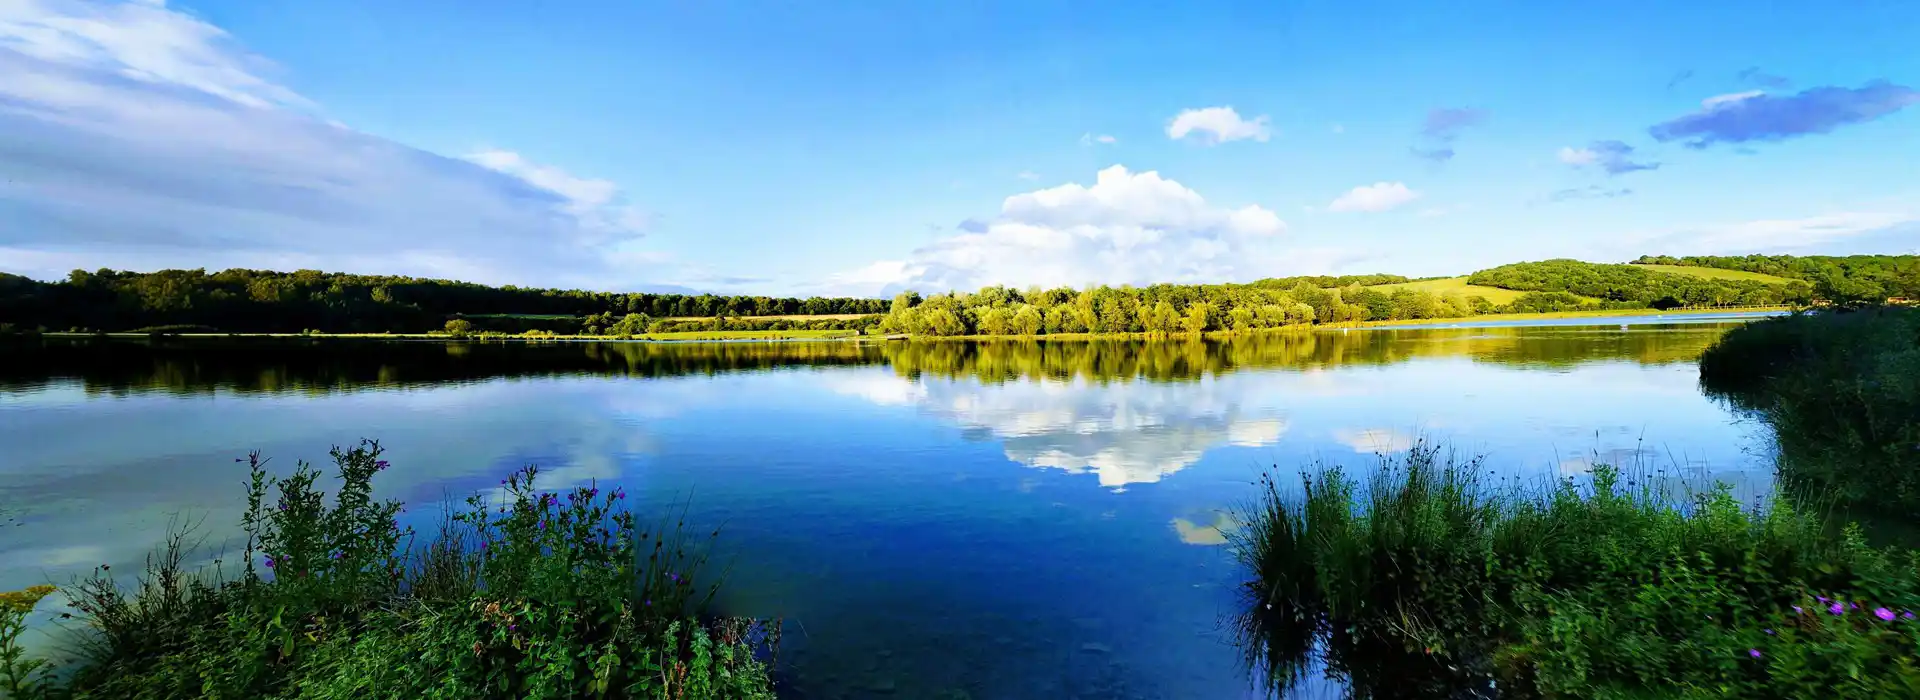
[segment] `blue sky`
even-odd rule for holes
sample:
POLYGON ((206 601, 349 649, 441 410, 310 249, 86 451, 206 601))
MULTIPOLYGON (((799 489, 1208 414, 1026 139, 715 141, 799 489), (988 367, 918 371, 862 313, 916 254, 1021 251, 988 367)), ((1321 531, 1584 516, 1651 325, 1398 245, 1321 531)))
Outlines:
POLYGON ((1910 2, 1458 3, 773 2, 242 0, 0 0, 0 77, 0 120, 0 269, 53 279, 74 268, 245 267, 417 274, 529 285, 795 294, 860 294, 1013 285, 1245 280, 1300 273, 1454 274, 1528 258, 1628 259, 1643 254, 1908 252, 1920 247, 1920 30, 1920 7, 1910 2))

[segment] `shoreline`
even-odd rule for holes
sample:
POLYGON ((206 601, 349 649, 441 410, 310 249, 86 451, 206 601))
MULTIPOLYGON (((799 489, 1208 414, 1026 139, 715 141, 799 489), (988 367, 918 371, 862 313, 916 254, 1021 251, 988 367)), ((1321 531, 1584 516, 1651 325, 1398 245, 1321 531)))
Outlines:
MULTIPOLYGON (((672 343, 677 342, 778 342, 811 341, 850 342, 1019 340, 1026 341, 1164 340, 1178 338, 1224 338, 1267 334, 1332 330, 1360 330, 1439 326, 1443 324, 1655 316, 1703 316, 1796 311, 1798 306, 1756 306, 1707 309, 1628 309, 1516 314, 1494 314, 1432 319, 1401 319, 1319 324, 1301 324, 1244 331, 1208 331, 1200 334, 1115 333, 1069 333, 1024 335, 907 336, 902 334, 862 335, 850 330, 724 331, 696 331, 628 336, 600 335, 538 335, 480 334, 453 336, 443 333, 193 333, 159 334, 163 338, 196 339, 348 339, 459 341, 512 341, 535 342, 579 341, 672 343)), ((71 338, 99 337, 124 339, 153 338, 156 334, 125 332, 99 333, 49 332, 26 335, 31 336, 71 338)))

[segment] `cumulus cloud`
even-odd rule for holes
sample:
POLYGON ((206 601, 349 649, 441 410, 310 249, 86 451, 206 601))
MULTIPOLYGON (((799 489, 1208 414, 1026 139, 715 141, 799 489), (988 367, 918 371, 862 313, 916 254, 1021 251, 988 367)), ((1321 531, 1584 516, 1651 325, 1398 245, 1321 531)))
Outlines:
POLYGON ((1117 164, 1098 172, 1093 185, 1071 183, 1007 197, 996 218, 969 220, 958 233, 914 251, 907 259, 883 261, 834 276, 826 286, 837 293, 869 293, 894 291, 909 288, 925 292, 974 289, 991 284, 1079 285, 1258 279, 1288 271, 1325 270, 1347 257, 1346 251, 1282 249, 1280 237, 1287 227, 1274 211, 1258 206, 1226 207, 1211 204, 1198 193, 1153 171, 1133 172, 1117 164))
POLYGON ((1392 209, 1418 199, 1421 194, 1398 182, 1379 182, 1374 184, 1356 187, 1335 199, 1327 206, 1328 210, 1334 212, 1377 212, 1392 209))
POLYGON ((1418 157, 1438 163, 1452 159, 1456 153, 1451 145, 1464 129, 1482 123, 1488 114, 1483 110, 1466 108, 1434 108, 1426 116, 1420 134, 1429 144, 1425 146, 1415 146, 1410 150, 1418 157))
POLYGON ((1286 417, 1273 407, 1257 405, 1269 396, 1275 376, 1236 375, 1200 385, 1147 382, 1086 383, 1051 380, 1030 380, 987 384, 922 375, 916 380, 877 372, 836 374, 828 378, 834 391, 885 405, 914 405, 919 411, 957 424, 966 435, 999 441, 1008 460, 1027 466, 1096 476, 1100 486, 1117 489, 1133 484, 1157 482, 1199 462, 1209 451, 1226 446, 1255 448, 1276 445, 1289 429, 1286 417))
POLYGON ((1689 147, 1704 148, 1719 143, 1775 142, 1808 135, 1828 133, 1842 126, 1863 123, 1884 117, 1920 102, 1920 91, 1881 80, 1856 88, 1825 86, 1808 89, 1793 95, 1777 96, 1754 91, 1718 96, 1704 101, 1700 110, 1653 126, 1648 130, 1651 136, 1661 142, 1683 140, 1689 147))
POLYGON ((1114 136, 1105 134, 1096 135, 1089 132, 1084 134, 1080 138, 1080 144, 1083 146, 1092 146, 1096 144, 1113 144, 1118 141, 1114 136))
POLYGON ((1271 135, 1268 116, 1263 115, 1250 119, 1243 119, 1232 106, 1185 109, 1168 122, 1166 133, 1172 140, 1184 139, 1190 136, 1203 143, 1216 144, 1245 139, 1250 139, 1260 142, 1267 142, 1271 135))
POLYGON ((0 262, 17 271, 47 278, 74 267, 303 267, 458 277, 491 282, 554 282, 588 276, 605 285, 620 267, 645 257, 633 247, 646 219, 611 182, 572 175, 504 150, 483 151, 462 159, 427 153, 316 117, 317 106, 267 77, 272 65, 240 48, 223 30, 156 0, 99 3, 62 0, 0 2, 0 114, 0 173, 10 185, 0 191, 0 215, 15 224, 0 232, 0 262))
POLYGON ((1617 140, 1594 141, 1584 148, 1563 147, 1558 153, 1559 161, 1575 167, 1598 167, 1609 175, 1617 175, 1636 171, 1657 169, 1661 164, 1634 162, 1633 157, 1634 149, 1629 145, 1617 140))

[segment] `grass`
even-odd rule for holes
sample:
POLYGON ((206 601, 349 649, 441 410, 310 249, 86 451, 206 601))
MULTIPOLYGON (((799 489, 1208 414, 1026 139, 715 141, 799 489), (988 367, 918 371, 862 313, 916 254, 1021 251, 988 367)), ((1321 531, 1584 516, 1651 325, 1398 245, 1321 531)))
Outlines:
POLYGON ((234 578, 222 567, 198 573, 185 567, 191 543, 178 533, 150 563, 137 585, 125 589, 104 566, 64 591, 78 612, 80 665, 59 678, 20 652, 21 604, 0 605, 0 680, 12 698, 47 698, 570 698, 749 699, 774 697, 763 653, 778 647, 778 625, 706 615, 715 588, 695 585, 705 558, 688 548, 682 521, 669 517, 650 529, 621 507, 625 493, 584 486, 563 494, 536 491, 531 466, 501 481, 502 501, 472 497, 443 522, 439 535, 421 547, 395 519, 402 504, 372 499, 372 479, 387 467, 376 442, 333 452, 341 485, 330 501, 315 487, 319 474, 304 463, 287 479, 270 479, 254 454, 243 528, 248 538, 234 578))
POLYGON ((1918 562, 1911 552, 1869 549, 1855 529, 1836 536, 1823 519, 1782 501, 1748 509, 1721 487, 1692 495, 1654 486, 1653 475, 1597 466, 1589 483, 1567 481, 1545 489, 1491 481, 1479 460, 1456 458, 1423 441, 1401 456, 1384 458, 1364 483, 1331 466, 1302 475, 1297 498, 1271 472, 1261 480, 1261 497, 1245 511, 1233 548, 1251 574, 1240 626, 1249 660, 1273 690, 1282 692, 1300 678, 1317 646, 1331 671, 1349 677, 1356 697, 1444 697, 1481 696, 1570 698, 1899 698, 1920 695, 1920 670, 1913 651, 1920 642, 1918 562))
MULTIPOLYGON (((181 333, 169 336, 183 338, 327 338, 460 340, 465 339, 506 340, 624 340, 673 341, 704 340, 716 341, 733 340, 798 340, 802 339, 833 340, 857 337, 859 333, 853 330, 766 330, 762 331, 698 331, 646 334, 631 336, 591 335, 574 335, 479 332, 457 337, 441 333, 181 333)), ((146 333, 80 333, 48 332, 47 337, 103 337, 146 338, 146 333)))
POLYGON ((1497 305, 1507 304, 1525 294, 1524 292, 1495 287, 1466 284, 1467 277, 1462 276, 1419 281, 1378 285, 1369 288, 1390 294, 1395 290, 1404 288, 1419 291, 1426 291, 1436 294, 1457 293, 1463 296, 1480 296, 1497 305))
POLYGON ((1761 273, 1707 267, 1651 264, 1637 264, 1634 266, 1660 272, 1709 279, 1747 281, 1775 284, 1787 284, 1795 281, 1787 278, 1761 273))
POLYGON ((858 331, 852 330, 771 330, 755 331, 733 330, 731 331, 695 331, 668 333, 651 333, 634 337, 644 340, 766 340, 789 339, 838 339, 856 337, 860 335, 858 331))
MULTIPOLYGON (((825 320, 849 320, 863 318, 874 314, 796 314, 792 315, 744 316, 730 318, 761 320, 781 320, 802 321, 825 320)), ((708 316, 675 316, 661 319, 668 321, 710 321, 714 317, 708 316)))

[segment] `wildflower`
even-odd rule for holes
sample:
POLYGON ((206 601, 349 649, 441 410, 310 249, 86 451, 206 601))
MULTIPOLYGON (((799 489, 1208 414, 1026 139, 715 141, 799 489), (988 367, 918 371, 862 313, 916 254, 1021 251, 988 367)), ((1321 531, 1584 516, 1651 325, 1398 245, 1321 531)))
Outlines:
POLYGON ((1915 614, 1910 611, 1904 611, 1901 618, 1910 620, 1915 619, 1915 614))
POLYGON ((652 600, 649 599, 645 600, 645 605, 650 607, 651 605, 651 601, 652 600))
POLYGON ((264 559, 264 563, 267 568, 274 568, 276 564, 274 558, 270 556, 266 556, 264 559))
POLYGON ((1840 615, 1844 614, 1845 609, 1842 603, 1834 602, 1829 608, 1829 612, 1834 615, 1840 615))
POLYGON ((1761 658, 1763 653, 1756 649, 1749 649, 1749 655, 1753 658, 1761 658))
POLYGON ((1895 619, 1895 614, 1888 608, 1881 607, 1874 610, 1875 616, 1884 621, 1891 621, 1895 619))
POLYGON ((1795 605, 1791 607, 1796 614, 1803 614, 1803 610, 1801 606, 1795 605))
POLYGON ((1768 635, 1771 636, 1775 634, 1774 630, 1769 628, 1770 629, 1764 629, 1763 632, 1768 635))
POLYGON ((380 460, 375 462, 376 470, 383 470, 387 469, 390 465, 388 461, 384 460, 380 460))
POLYGON ((332 558, 336 560, 343 558, 345 552, 337 551, 332 554, 332 558))

